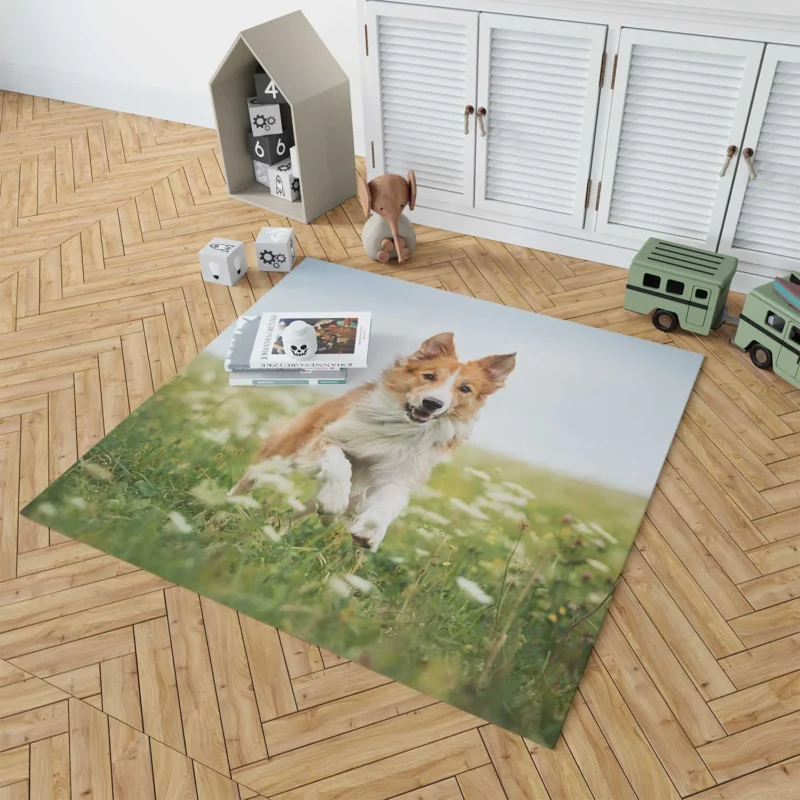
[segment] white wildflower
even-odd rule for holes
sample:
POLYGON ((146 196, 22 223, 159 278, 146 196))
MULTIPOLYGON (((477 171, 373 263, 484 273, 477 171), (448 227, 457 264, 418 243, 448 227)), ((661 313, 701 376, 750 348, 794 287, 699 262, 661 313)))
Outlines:
POLYGON ((536 499, 536 495, 528 490, 528 489, 516 483, 509 481, 503 481, 502 485, 509 489, 516 492, 521 495, 531 500, 536 499))
POLYGON ((244 495, 227 495, 226 502, 232 505, 235 505, 243 508, 260 509, 260 503, 252 497, 244 495))
POLYGON ((168 517, 174 528, 181 533, 191 533, 193 529, 183 515, 178 512, 175 511, 168 513, 168 517))
POLYGON ((589 527, 602 537, 606 539, 613 544, 617 544, 618 540, 612 535, 606 531, 603 527, 596 523, 590 523, 589 527))
POLYGON ((106 468, 94 462, 82 462, 82 468, 89 476, 96 479, 110 481, 113 477, 112 473, 106 468))
POLYGON ((471 467, 465 467, 464 472, 485 481, 490 481, 491 477, 486 473, 480 470, 475 469, 471 467))
POLYGON ((250 475, 258 486, 264 485, 268 485, 274 488, 281 493, 287 495, 295 495, 295 486, 290 480, 281 475, 272 473, 255 473, 251 472, 250 475))
POLYGON ((335 575, 331 575, 327 582, 327 588, 334 594, 343 598, 349 598, 352 594, 352 588, 341 578, 335 575))
POLYGON ((206 506, 213 507, 224 505, 228 500, 228 496, 223 489, 210 480, 207 479, 202 481, 190 490, 190 494, 201 503, 206 506))
POLYGON ((473 599, 484 605, 488 605, 494 602, 493 598, 484 592, 479 585, 464 577, 458 576, 456 580, 458 587, 473 599))
POLYGON ((228 429, 209 429, 201 433, 202 437, 217 444, 222 445, 226 444, 230 438, 232 432, 228 429))
POLYGON ((585 535, 589 535, 592 531, 585 523, 578 521, 580 522, 575 523, 573 527, 575 531, 579 532, 585 535))
POLYGON ((262 532, 270 539, 275 542, 279 542, 282 538, 280 533, 271 525, 264 525, 262 528, 262 532))
POLYGON ((474 506, 468 504, 459 498, 455 497, 451 497, 450 502, 452 505, 474 519, 487 521, 489 517, 477 508, 474 506))
POLYGON ((306 512, 307 510, 306 506, 299 500, 295 497, 291 496, 286 498, 286 501, 290 507, 299 512, 306 512))
POLYGON ((342 579, 354 589, 363 593, 368 593, 374 591, 376 587, 374 584, 358 575, 352 574, 346 574, 342 576, 342 579))
POLYGON ((396 556, 394 556, 389 559, 392 563, 398 564, 398 565, 406 563, 406 559, 402 557, 396 556))
POLYGON ((518 506, 526 506, 528 502, 526 498, 506 492, 489 491, 487 493, 487 497, 500 503, 506 503, 518 506))
POLYGON ((423 484, 414 489, 412 496, 415 498, 420 500, 441 498, 441 493, 427 485, 423 484))
POLYGON ((275 399, 279 405, 281 405, 286 412, 293 412, 299 410, 300 406, 296 393, 293 391, 277 390, 274 389, 270 390, 271 398, 275 399))
POLYGON ((37 506, 39 513, 40 513, 46 516, 52 516, 56 514, 56 510, 55 506, 51 503, 47 502, 42 502, 37 506))
POLYGON ((516 523, 527 522, 527 518, 525 514, 519 511, 507 507, 503 507, 497 510, 501 515, 516 523))
POLYGON ((586 563, 588 564, 597 570, 606 573, 610 572, 610 568, 605 564, 601 562, 594 559, 588 558, 586 563))
POLYGON ((586 598, 589 603, 596 605, 602 602, 605 598, 605 596, 598 593, 589 593, 586 598))
POLYGON ((450 524, 450 520, 438 514, 420 506, 408 506, 405 513, 416 514, 424 519, 437 525, 446 526, 450 524))
POLYGON ((291 463, 287 460, 279 457, 271 457, 252 465, 248 469, 248 474, 255 476, 266 474, 286 474, 292 471, 291 463))
POLYGON ((420 548, 415 548, 414 552, 418 555, 423 557, 428 556, 430 555, 430 551, 425 550, 420 548))
POLYGON ((82 509, 86 507, 86 501, 80 497, 77 496, 69 498, 68 502, 77 508, 82 509))

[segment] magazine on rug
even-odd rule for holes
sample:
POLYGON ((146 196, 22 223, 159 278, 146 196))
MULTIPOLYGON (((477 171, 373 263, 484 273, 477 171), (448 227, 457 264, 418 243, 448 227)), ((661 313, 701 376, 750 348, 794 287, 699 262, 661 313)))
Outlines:
POLYGON ((308 369, 287 371, 283 370, 253 370, 250 365, 250 360, 261 317, 260 315, 246 315, 237 320, 224 362, 224 368, 229 374, 229 385, 234 386, 244 386, 321 385, 344 384, 347 379, 347 369, 308 369))
MULTIPOLYGON (((371 318, 371 312, 335 312, 293 312, 267 313, 262 315, 256 333, 249 364, 251 369, 289 369, 296 370, 366 368, 371 318), (289 327, 299 322, 313 328, 312 343, 316 345, 316 353, 300 358, 289 347, 284 343, 285 333, 289 327)), ((298 346, 304 351, 306 344, 298 346)))
POLYGON ((231 372, 229 376, 229 386, 303 386, 334 385, 347 383, 347 369, 331 370, 316 369, 307 371, 291 370, 252 370, 231 372))

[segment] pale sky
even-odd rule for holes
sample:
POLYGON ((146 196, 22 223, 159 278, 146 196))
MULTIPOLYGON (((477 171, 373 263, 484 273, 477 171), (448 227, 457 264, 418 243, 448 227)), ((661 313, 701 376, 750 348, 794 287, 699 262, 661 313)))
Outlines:
MULTIPOLYGON (((324 394, 337 394, 374 377, 398 355, 412 353, 423 339, 440 332, 453 331, 459 358, 464 361, 496 353, 517 352, 517 364, 505 387, 487 400, 470 443, 529 463, 649 496, 653 490, 703 357, 679 349, 413 284, 307 258, 247 313, 274 311, 371 311, 373 316, 368 370, 349 370, 347 385, 319 388, 324 394)), ((231 327, 209 346, 209 351, 224 356, 232 331, 231 327)))

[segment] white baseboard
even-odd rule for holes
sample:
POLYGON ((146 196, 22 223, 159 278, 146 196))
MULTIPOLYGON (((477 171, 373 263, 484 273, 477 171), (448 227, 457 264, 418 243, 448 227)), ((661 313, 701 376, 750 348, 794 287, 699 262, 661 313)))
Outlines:
MULTIPOLYGON (((178 91, 161 87, 106 80, 80 74, 34 67, 27 67, 0 61, 0 89, 116 111, 210 128, 215 127, 210 95, 207 91, 201 93, 178 91)), ((364 132, 359 126, 354 132, 357 155, 363 155, 364 132)))
MULTIPOLYGON (((582 238, 577 238, 464 215, 417 206, 414 211, 409 213, 409 218, 415 223, 508 243, 547 251, 571 257, 584 259, 627 269, 637 250, 582 238)), ((745 293, 770 281, 771 277, 747 271, 747 264, 741 262, 732 284, 733 291, 745 293)))
POLYGON ((214 127, 210 96, 206 93, 197 93, 176 91, 159 87, 99 79, 89 76, 49 69, 23 66, 0 61, 0 88, 6 90, 95 107, 206 127, 214 127))

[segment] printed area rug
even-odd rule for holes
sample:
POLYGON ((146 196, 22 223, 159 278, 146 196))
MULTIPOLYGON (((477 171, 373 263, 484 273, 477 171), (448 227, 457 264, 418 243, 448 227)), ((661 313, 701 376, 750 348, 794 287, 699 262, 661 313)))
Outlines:
POLYGON ((233 329, 225 332, 25 509, 25 516, 549 747, 554 745, 700 367, 700 355, 307 258, 249 312, 362 310, 373 312, 368 370, 351 370, 345 386, 230 387, 222 364, 233 329), (228 494, 244 475, 250 476, 237 494, 228 494))

